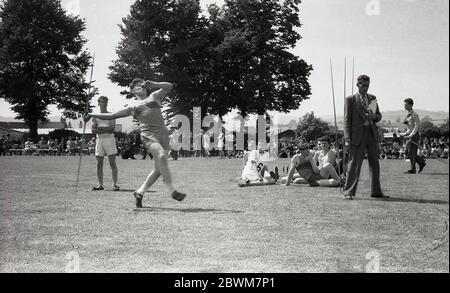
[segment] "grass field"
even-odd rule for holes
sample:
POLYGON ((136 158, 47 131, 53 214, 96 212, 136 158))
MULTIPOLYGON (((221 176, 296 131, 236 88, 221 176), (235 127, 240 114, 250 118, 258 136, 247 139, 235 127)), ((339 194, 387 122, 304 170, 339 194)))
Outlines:
MULTIPOLYGON (((381 272, 449 272, 449 245, 448 238, 449 184, 448 167, 435 160, 430 160, 422 175, 403 175, 409 164, 400 160, 381 160, 383 191, 392 198, 388 200, 370 200, 367 163, 364 164, 356 201, 343 201, 338 189, 277 185, 268 187, 238 188, 236 183, 242 164, 242 160, 184 159, 169 162, 178 189, 188 193, 187 199, 180 203, 173 201, 167 193, 160 179, 144 197, 144 210, 135 210, 132 192, 143 180, 153 165, 152 161, 118 159, 121 192, 112 192, 109 165, 105 164, 105 184, 108 190, 100 192, 88 191, 96 184, 95 157, 84 157, 78 190, 75 194, 75 185, 78 157, 0 157, 0 272, 65 272, 68 265, 68 253, 75 252, 79 257, 80 272, 360 272, 377 269, 381 272)), ((279 167, 287 165, 287 160, 280 160, 279 167)))

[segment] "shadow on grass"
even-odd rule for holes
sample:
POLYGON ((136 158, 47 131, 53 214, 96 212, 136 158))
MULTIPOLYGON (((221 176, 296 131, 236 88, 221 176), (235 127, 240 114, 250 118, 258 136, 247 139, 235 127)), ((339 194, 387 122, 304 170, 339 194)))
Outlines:
MULTIPOLYGON (((135 190, 136 189, 120 189, 122 190, 114 191, 115 192, 133 193, 135 190)), ((157 193, 157 191, 154 191, 150 190, 145 193, 157 193)))
POLYGON ((448 173, 427 173, 423 172, 420 174, 425 175, 436 175, 434 176, 438 175, 443 176, 447 176, 450 174, 448 173))
POLYGON ((431 200, 423 199, 403 198, 395 198, 389 197, 391 198, 379 198, 381 199, 373 198, 364 198, 361 200, 376 201, 396 202, 410 203, 429 204, 435 204, 448 205, 449 203, 449 201, 441 200, 431 200))
POLYGON ((168 211, 172 212, 193 213, 209 213, 207 212, 216 213, 244 213, 244 211, 228 210, 209 209, 195 208, 179 208, 181 209, 173 208, 169 208, 149 207, 145 207, 138 209, 134 209, 134 211, 139 212, 161 212, 168 211))

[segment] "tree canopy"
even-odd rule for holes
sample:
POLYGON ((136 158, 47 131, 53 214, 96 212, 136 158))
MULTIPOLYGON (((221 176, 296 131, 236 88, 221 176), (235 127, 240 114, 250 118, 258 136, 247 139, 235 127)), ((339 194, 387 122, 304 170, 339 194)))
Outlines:
POLYGON ((298 15, 300 0, 287 0, 283 1, 269 0, 226 0, 224 6, 210 5, 207 14, 203 16, 198 0, 153 0, 151 1, 136 1, 132 6, 129 14, 120 26, 123 37, 117 48, 118 59, 113 62, 109 78, 121 86, 128 86, 134 77, 173 82, 176 87, 163 103, 168 107, 169 117, 178 114, 190 115, 193 107, 201 107, 204 113, 222 116, 235 108, 244 116, 251 113, 263 114, 273 110, 285 112, 298 108, 303 100, 307 99, 310 94, 308 79, 312 67, 302 60, 289 52, 301 38, 296 29, 301 26, 298 15))
POLYGON ((85 82, 84 77, 90 65, 90 56, 83 48, 86 41, 81 34, 85 29, 85 22, 77 16, 67 15, 58 0, 6 0, 0 7, 0 97, 13 105, 12 110, 17 113, 16 119, 22 119, 30 126, 30 135, 36 138, 38 121, 46 121, 49 113, 48 105, 57 105, 58 109, 63 110, 66 117, 73 118, 80 112, 84 111, 86 106, 86 91, 90 84, 85 82))
POLYGON ((297 136, 301 137, 307 141, 314 140, 326 134, 330 134, 330 129, 329 124, 325 121, 319 118, 315 117, 314 112, 305 114, 299 121, 297 128, 297 136))

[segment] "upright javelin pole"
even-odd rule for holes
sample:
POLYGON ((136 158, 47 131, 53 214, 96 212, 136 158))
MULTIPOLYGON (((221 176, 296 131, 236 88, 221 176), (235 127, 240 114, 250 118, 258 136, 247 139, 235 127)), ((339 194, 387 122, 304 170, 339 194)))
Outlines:
MULTIPOLYGON (((339 153, 339 143, 338 136, 337 119, 336 110, 335 99, 334 80, 333 74, 332 61, 330 57, 330 66, 331 76, 332 90, 333 102, 334 116, 336 133, 335 134, 335 139, 337 150, 337 158, 338 160, 340 156, 339 153)), ((339 165, 338 167, 338 175, 340 180, 341 180, 340 167, 339 165)), ((341 193, 342 191, 342 186, 341 182, 339 182, 340 190, 341 193)))
MULTIPOLYGON (((82 159, 82 155, 84 147, 85 141, 85 137, 86 123, 87 122, 83 121, 84 126, 83 124, 82 142, 80 148, 80 154, 78 167, 77 171, 76 188, 76 194, 77 194, 79 182, 80 172, 82 159)), ((90 96, 92 92, 92 84, 93 72, 95 60, 95 52, 92 60, 92 64, 91 68, 89 86, 88 93, 86 101, 86 114, 89 110, 90 106, 90 96)))
POLYGON ((347 59, 345 56, 344 63, 344 100, 346 97, 346 90, 347 74, 347 59))
POLYGON ((354 95, 354 83, 355 79, 354 81, 355 77, 355 61, 353 56, 352 67, 353 67, 352 70, 352 95, 354 95))

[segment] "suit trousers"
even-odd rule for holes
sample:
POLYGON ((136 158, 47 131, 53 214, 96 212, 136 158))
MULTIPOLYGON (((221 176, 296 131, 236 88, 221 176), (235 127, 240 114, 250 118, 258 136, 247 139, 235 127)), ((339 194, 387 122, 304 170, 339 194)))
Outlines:
POLYGON ((420 166, 424 165, 425 161, 422 157, 417 155, 418 146, 417 145, 419 142, 420 137, 418 133, 416 133, 411 139, 411 141, 407 143, 408 156, 409 156, 411 166, 411 170, 415 171, 416 169, 416 162, 420 166))
POLYGON ((371 182, 371 194, 376 196, 382 194, 380 183, 379 147, 378 143, 370 126, 364 126, 360 144, 356 146, 351 144, 349 156, 349 163, 344 190, 345 194, 351 196, 355 196, 358 184, 362 164, 367 150, 367 154, 369 166, 369 170, 371 182))

